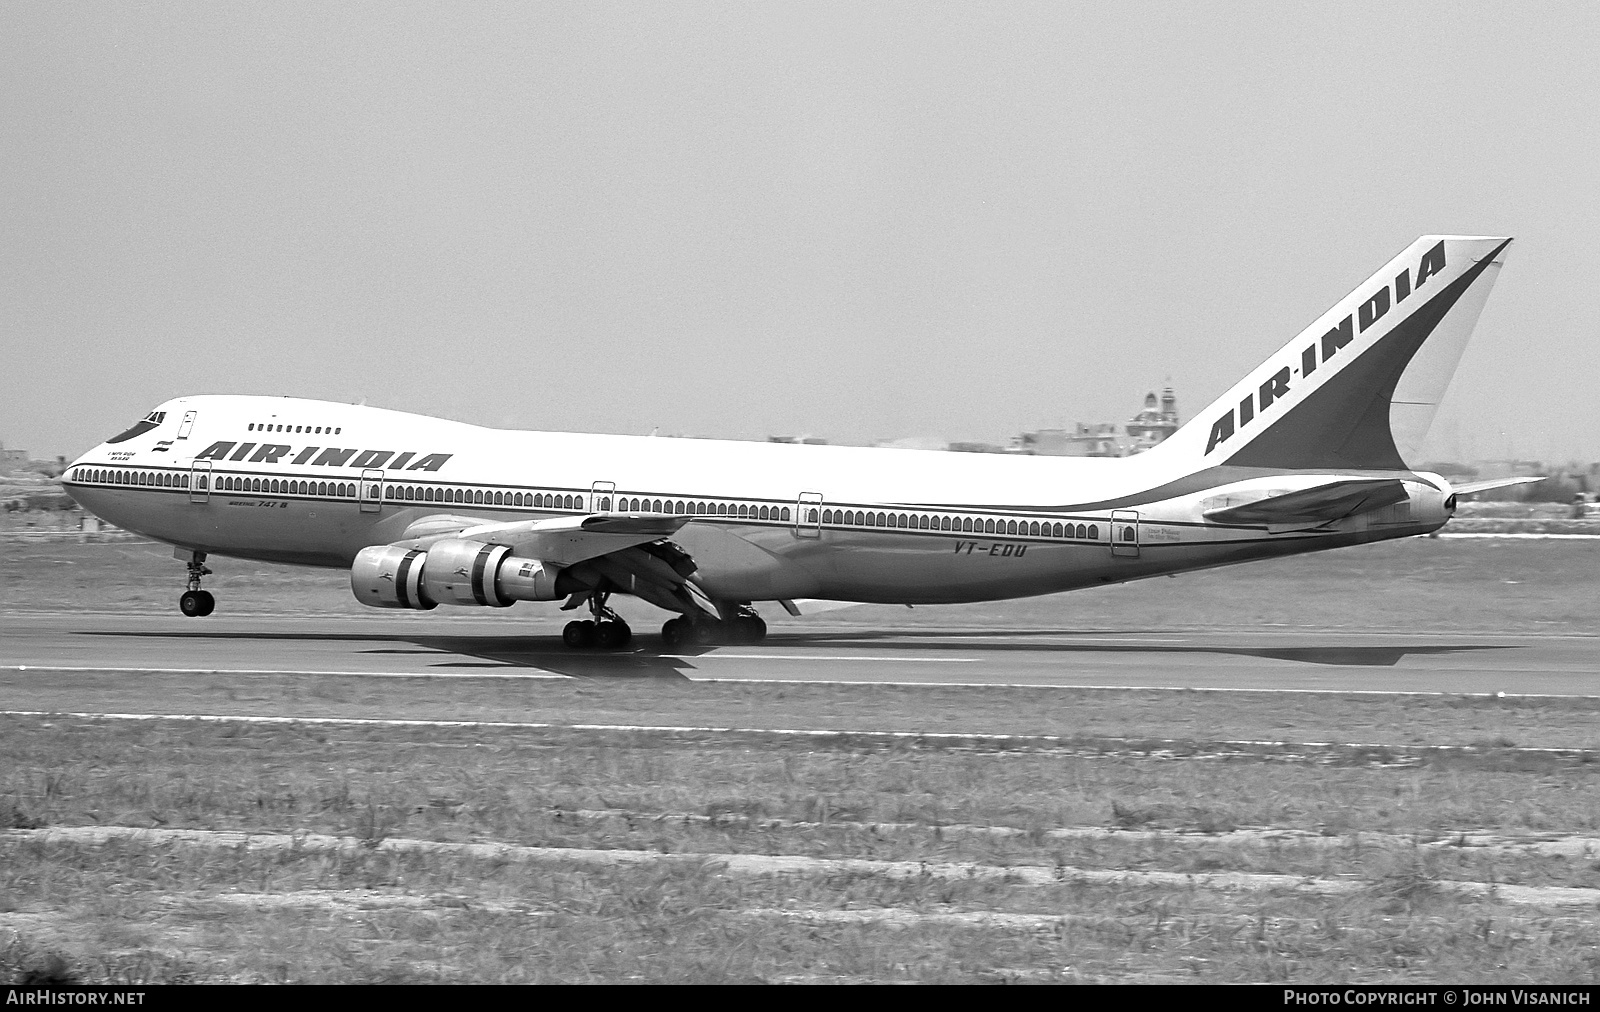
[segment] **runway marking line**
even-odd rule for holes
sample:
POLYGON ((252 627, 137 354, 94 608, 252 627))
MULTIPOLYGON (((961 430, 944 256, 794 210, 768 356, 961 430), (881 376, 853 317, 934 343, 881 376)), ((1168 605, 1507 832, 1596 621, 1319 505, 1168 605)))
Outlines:
MULTIPOLYGON (((1182 872, 1138 870, 1081 869, 1069 866, 985 865, 972 862, 940 863, 783 855, 734 854, 519 846, 499 843, 454 843, 390 837, 379 841, 315 834, 277 834, 219 831, 96 826, 0 831, 0 840, 98 845, 114 841, 153 845, 174 844, 249 851, 435 853, 488 860, 614 866, 715 863, 722 872, 754 876, 787 875, 875 875, 890 879, 991 880, 1030 886, 1073 884, 1116 886, 1160 886, 1251 891, 1288 890, 1327 895, 1347 894, 1371 887, 1369 881, 1350 879, 1326 879, 1295 875, 1245 872, 1182 872)), ((1552 886, 1535 887, 1434 879, 1432 885, 1442 891, 1518 904, 1577 905, 1592 907, 1600 903, 1600 889, 1552 886)))
POLYGON ((1107 685, 1076 683, 1052 683, 905 681, 691 677, 693 682, 765 685, 815 685, 990 689, 1040 689, 1109 692, 1139 692, 1237 694, 1287 694, 1389 697, 1393 696, 1524 699, 1597 699, 1600 694, 1484 692, 1455 692, 1439 690, 1399 690, 1245 687, 1205 687, 1150 685, 1107 685))
POLYGON ((0 710, 0 716, 69 718, 138 721, 166 720, 219 723, 293 724, 351 726, 469 728, 667 733, 672 734, 721 734, 828 739, 849 737, 878 738, 894 741, 968 741, 993 744, 1034 743, 1067 747, 1127 743, 1147 752, 1171 748, 1191 748, 1198 744, 1238 748, 1268 748, 1374 750, 1403 754, 1474 754, 1497 753, 1564 756, 1586 759, 1595 756, 1598 750, 1576 748, 1452 745, 1404 745, 1364 743, 1138 738, 1114 736, 1068 737, 1064 736, 965 732, 717 727, 697 726, 594 724, 558 724, 538 722, 480 721, 401 718, 310 717, 263 715, 222 715, 0 710))
MULTIPOLYGON (((719 677, 697 677, 687 672, 683 673, 693 682, 711 684, 822 686, 875 686, 901 688, 936 688, 1081 691, 1240 694, 1286 694, 1387 697, 1425 697, 1533 699, 1600 699, 1600 694, 1487 692, 1259 687, 1223 687, 1152 685, 1108 685, 1087 683, 914 681, 893 681, 850 679, 796 679, 719 677)), ((37 672, 243 675, 306 675, 336 677, 356 677, 518 680, 522 679, 576 681, 586 676, 523 670, 507 672, 413 672, 309 671, 290 669, 210 669, 37 665, 0 665, 0 671, 37 672)))

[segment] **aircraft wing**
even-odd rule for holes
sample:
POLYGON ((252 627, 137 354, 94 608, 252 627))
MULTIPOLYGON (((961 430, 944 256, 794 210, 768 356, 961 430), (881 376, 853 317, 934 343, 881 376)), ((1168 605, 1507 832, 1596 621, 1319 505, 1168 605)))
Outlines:
POLYGON ((567 566, 672 536, 692 518, 687 516, 659 516, 592 514, 585 516, 484 524, 478 519, 445 515, 425 517, 408 527, 399 546, 424 550, 437 541, 457 538, 512 546, 516 555, 533 558, 558 566, 567 566))
POLYGON ((1520 476, 1514 477, 1468 482, 1452 485, 1453 491, 1458 495, 1469 494, 1512 485, 1532 483, 1545 480, 1545 476, 1520 476))
POLYGON ((1299 490, 1241 505, 1205 510, 1203 516, 1209 521, 1233 524, 1274 524, 1323 523, 1405 501, 1409 498, 1402 481, 1395 479, 1349 479, 1299 490))

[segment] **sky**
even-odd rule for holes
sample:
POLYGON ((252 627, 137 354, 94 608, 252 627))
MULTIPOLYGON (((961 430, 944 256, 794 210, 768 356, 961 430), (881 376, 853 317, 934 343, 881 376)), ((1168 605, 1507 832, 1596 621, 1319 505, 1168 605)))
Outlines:
POLYGON ((1422 233, 1517 237, 1423 451, 1426 459, 1599 459, 1597 312, 1600 301, 1600 5, 1584 3, 603 3, 6 3, 0 5, 0 441, 41 455, 76 455, 175 395, 206 393, 278 394, 367 403, 496 426, 757 439, 782 432, 856 443, 917 436, 1001 442, 1024 430, 1131 417, 1147 392, 1171 381, 1186 421, 1422 233))

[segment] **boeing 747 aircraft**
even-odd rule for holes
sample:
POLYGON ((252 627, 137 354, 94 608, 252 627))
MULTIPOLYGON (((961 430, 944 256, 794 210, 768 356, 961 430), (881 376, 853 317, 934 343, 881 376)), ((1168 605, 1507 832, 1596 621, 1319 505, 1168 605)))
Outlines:
POLYGON ((63 484, 83 506, 115 525, 173 545, 189 572, 179 609, 190 617, 211 614, 214 597, 200 587, 210 555, 346 569, 357 599, 377 608, 431 609, 440 604, 502 608, 519 601, 560 601, 591 616, 565 626, 568 646, 620 648, 632 635, 608 601, 629 594, 675 614, 661 630, 666 645, 759 641, 767 630, 753 603, 805 599, 935 605, 1036 595, 1426 533, 1446 523, 1457 495, 1507 482, 1453 487, 1439 475, 1410 471, 1404 456, 1424 434, 1500 268, 1507 238, 1431 236, 1420 238, 1167 440, 1142 455, 1118 459, 1066 458, 501 430, 370 407, 284 397, 211 395, 173 399, 70 465, 63 484))

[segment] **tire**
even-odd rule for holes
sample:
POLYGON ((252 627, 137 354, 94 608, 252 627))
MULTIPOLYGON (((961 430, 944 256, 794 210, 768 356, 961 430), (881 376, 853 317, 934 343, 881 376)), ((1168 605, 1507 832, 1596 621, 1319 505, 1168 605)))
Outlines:
POLYGON ((603 649, 617 649, 627 645, 631 638, 631 630, 625 623, 617 621, 607 621, 599 624, 596 633, 596 644, 603 649))
POLYGON ((693 624, 690 636, 691 642, 700 646, 711 646, 722 642, 726 637, 726 625, 720 621, 713 620, 693 624))
POLYGON ((674 618, 667 621, 662 627, 661 634, 663 645, 668 648, 676 648, 684 644, 688 637, 689 629, 689 624, 687 620, 682 618, 674 618))
POLYGON ((196 592, 201 600, 202 610, 197 614, 201 617, 207 616, 213 613, 216 604, 214 596, 209 592, 203 590, 196 592))
POLYGON ((204 598, 201 596, 202 592, 194 591, 186 591, 180 597, 179 604, 180 612, 187 617, 201 617, 207 614, 204 598))
POLYGON ((750 644, 760 643, 765 639, 767 632, 767 626, 764 620, 758 616, 748 615, 737 620, 738 624, 740 642, 750 644))
POLYGON ((563 632, 563 641, 566 646, 573 649, 585 649, 594 645, 596 638, 596 631, 595 624, 591 621, 572 621, 565 626, 563 632))

